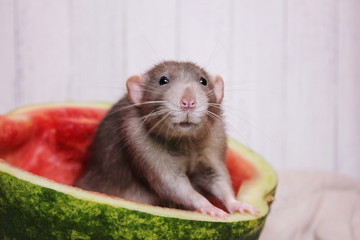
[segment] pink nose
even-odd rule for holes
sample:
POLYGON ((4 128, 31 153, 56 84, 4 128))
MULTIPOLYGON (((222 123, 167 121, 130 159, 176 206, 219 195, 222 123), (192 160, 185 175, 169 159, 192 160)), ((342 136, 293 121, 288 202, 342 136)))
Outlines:
POLYGON ((189 109, 196 107, 196 102, 195 98, 192 98, 184 97, 181 99, 181 103, 180 104, 182 108, 189 109))

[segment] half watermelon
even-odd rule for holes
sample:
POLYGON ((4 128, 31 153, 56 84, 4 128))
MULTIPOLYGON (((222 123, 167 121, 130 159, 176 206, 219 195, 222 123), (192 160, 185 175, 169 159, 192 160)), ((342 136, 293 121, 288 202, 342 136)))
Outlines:
POLYGON ((233 186, 239 200, 250 203, 260 211, 259 216, 244 215, 237 213, 233 214, 225 221, 195 212, 158 207, 129 201, 119 198, 83 190, 72 186, 80 175, 88 157, 88 150, 97 126, 109 108, 110 104, 88 103, 65 103, 61 104, 47 104, 20 108, 4 116, 0 116, 0 239, 145 239, 222 239, 226 240, 237 239, 258 239, 269 211, 277 183, 277 178, 273 169, 259 155, 232 139, 228 139, 227 166, 231 175, 233 186))

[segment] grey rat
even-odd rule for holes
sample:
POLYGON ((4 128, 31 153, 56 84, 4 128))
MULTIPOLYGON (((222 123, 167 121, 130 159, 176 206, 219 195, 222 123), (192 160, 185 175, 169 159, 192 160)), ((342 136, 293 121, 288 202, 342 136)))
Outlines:
POLYGON ((236 211, 243 213, 247 212, 254 215, 258 213, 251 205, 236 200, 231 185, 230 177, 225 165, 226 143, 226 136, 221 107, 224 83, 220 76, 211 76, 203 69, 191 62, 164 61, 156 65, 144 74, 130 77, 126 83, 128 94, 118 101, 109 111, 97 129, 91 151, 91 156, 82 176, 75 185, 84 189, 121 197, 130 200, 154 205, 192 210, 222 218, 226 218, 228 213, 214 206, 205 196, 210 194, 216 197, 226 208, 228 212, 232 213, 236 211))

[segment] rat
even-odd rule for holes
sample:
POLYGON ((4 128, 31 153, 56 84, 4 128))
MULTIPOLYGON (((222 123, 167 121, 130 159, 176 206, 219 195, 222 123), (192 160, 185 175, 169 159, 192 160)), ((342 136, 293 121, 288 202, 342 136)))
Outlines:
POLYGON ((130 77, 126 82, 127 94, 122 98, 111 108, 97 128, 91 150, 91 155, 82 175, 75 185, 86 190, 99 192, 120 197, 129 200, 164 207, 172 207, 187 210, 193 210, 223 219, 227 218, 229 213, 237 212, 257 215, 258 211, 249 204, 236 200, 233 191, 229 174, 226 167, 225 160, 227 146, 225 128, 222 115, 221 103, 223 98, 224 83, 221 77, 209 75, 204 69, 191 62, 163 61, 143 74, 130 77), (216 207, 208 200, 207 196, 212 196, 221 202, 228 212, 216 207))

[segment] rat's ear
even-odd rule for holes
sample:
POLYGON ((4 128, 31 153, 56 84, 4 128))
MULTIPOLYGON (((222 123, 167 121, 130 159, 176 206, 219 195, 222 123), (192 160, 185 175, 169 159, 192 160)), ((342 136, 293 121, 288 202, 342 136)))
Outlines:
POLYGON ((136 105, 138 105, 141 103, 143 95, 143 88, 144 80, 143 76, 137 75, 136 75, 129 77, 126 83, 127 90, 130 101, 136 105))
POLYGON ((216 99, 216 103, 220 104, 222 101, 224 93, 224 83, 222 78, 218 75, 217 74, 214 78, 214 83, 213 81, 214 87, 214 92, 216 99))

